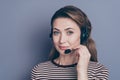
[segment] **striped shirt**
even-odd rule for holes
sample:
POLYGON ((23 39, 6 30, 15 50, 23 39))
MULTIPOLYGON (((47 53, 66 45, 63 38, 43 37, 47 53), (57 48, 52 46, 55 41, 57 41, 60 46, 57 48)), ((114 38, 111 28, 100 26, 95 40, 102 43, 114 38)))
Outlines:
MULTIPOLYGON (((65 66, 61 66, 57 64, 53 61, 47 61, 42 63, 41 63, 37 65, 32 69, 31 78, 33 80, 77 80, 77 75, 76 64, 65 66)), ((108 80, 108 69, 103 65, 97 62, 91 62, 90 60, 88 70, 88 80, 108 80)))

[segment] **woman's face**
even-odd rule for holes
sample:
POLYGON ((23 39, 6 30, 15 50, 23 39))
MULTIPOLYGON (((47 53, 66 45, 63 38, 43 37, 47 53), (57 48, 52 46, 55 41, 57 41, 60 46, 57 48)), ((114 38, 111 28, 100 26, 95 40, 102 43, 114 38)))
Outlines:
POLYGON ((53 42, 56 49, 59 53, 64 55, 64 51, 67 49, 72 49, 80 45, 80 36, 81 34, 79 26, 72 20, 68 18, 59 18, 55 19, 55 20, 53 24, 53 36, 52 34, 53 38, 53 42))

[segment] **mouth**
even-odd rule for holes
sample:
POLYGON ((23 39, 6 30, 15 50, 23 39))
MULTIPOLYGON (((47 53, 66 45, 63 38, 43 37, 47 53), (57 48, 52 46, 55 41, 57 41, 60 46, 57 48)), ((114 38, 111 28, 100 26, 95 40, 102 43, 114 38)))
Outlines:
POLYGON ((66 46, 59 46, 59 47, 61 50, 65 50, 69 48, 66 46))

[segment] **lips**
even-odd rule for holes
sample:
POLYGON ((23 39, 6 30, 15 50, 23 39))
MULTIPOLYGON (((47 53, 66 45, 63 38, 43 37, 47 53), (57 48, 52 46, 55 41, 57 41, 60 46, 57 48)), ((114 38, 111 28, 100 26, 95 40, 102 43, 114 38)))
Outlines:
POLYGON ((58 47, 62 50, 65 50, 69 47, 65 46, 60 46, 58 47))

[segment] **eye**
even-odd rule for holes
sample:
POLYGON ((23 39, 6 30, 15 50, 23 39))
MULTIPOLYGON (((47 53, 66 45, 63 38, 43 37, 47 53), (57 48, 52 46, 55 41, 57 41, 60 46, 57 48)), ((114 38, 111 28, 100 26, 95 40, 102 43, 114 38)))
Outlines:
POLYGON ((69 31, 68 30, 67 35, 71 35, 75 32, 72 31, 69 31))
POLYGON ((57 36, 60 32, 58 31, 53 31, 53 35, 57 36))

